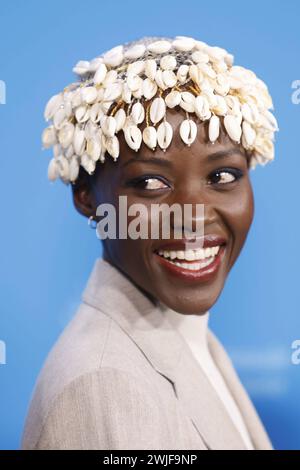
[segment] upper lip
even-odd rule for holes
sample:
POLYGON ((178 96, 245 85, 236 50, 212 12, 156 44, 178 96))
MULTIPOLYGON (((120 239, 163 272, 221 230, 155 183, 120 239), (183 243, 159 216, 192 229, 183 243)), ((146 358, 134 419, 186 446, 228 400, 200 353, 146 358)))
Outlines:
POLYGON ((222 236, 215 234, 208 234, 203 237, 199 237, 194 240, 185 238, 179 239, 169 240, 165 243, 161 243, 158 247, 155 248, 155 251, 164 250, 169 250, 178 251, 185 250, 187 245, 190 245, 189 248, 194 249, 210 247, 227 244, 226 238, 222 236))

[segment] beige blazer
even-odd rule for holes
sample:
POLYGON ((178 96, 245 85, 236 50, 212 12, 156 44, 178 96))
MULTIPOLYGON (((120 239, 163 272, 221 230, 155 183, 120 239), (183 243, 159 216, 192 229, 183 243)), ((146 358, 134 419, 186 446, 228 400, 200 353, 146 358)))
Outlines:
MULTIPOLYGON (((22 440, 22 449, 98 449, 111 450, 122 449, 167 450, 246 449, 242 439, 226 411, 223 404, 182 337, 163 315, 160 307, 156 306, 123 273, 99 257, 96 262, 82 296, 82 301, 75 316, 63 332, 47 359, 37 381, 29 409, 22 440)), ((210 351, 228 386, 243 416, 255 449, 272 449, 272 445, 254 408, 234 369, 231 361, 219 341, 209 329, 208 338, 210 351)))

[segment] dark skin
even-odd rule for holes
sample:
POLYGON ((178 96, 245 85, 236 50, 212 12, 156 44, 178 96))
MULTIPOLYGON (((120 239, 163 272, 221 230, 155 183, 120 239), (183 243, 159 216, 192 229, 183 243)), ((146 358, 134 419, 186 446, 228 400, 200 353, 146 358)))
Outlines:
MULTIPOLYGON (((222 125, 219 139, 213 144, 208 141, 208 123, 199 121, 195 115, 191 115, 198 127, 197 138, 189 148, 181 139, 179 133, 179 126, 187 114, 179 107, 167 111, 167 120, 173 127, 173 140, 165 153, 158 146, 154 152, 143 143, 137 153, 126 144, 122 130, 118 135, 120 143, 120 155, 116 162, 108 155, 104 164, 98 163, 94 175, 89 175, 81 169, 80 176, 73 186, 73 201, 78 211, 86 217, 95 216, 98 205, 105 202, 118 207, 118 196, 127 195, 128 208, 132 203, 141 203, 150 208, 150 203, 185 204, 204 204, 204 213, 205 219, 204 234, 217 234, 226 238, 226 248, 222 263, 215 279, 207 282, 189 282, 170 276, 158 262, 154 253, 165 240, 139 239, 103 239, 103 257, 127 276, 155 304, 158 300, 177 312, 185 314, 203 314, 213 306, 221 293, 229 272, 237 259, 244 244, 254 216, 254 201, 252 188, 249 176, 249 157, 243 147, 230 139, 222 125), (157 178, 158 189, 149 189, 148 177, 157 178), (145 177, 138 184, 133 183, 133 179, 145 177), (154 157, 155 161, 141 161, 154 157)), ((175 238, 173 232, 171 223, 171 238, 175 238)), ((141 130, 145 127, 144 121, 140 126, 141 130)), ((128 217, 129 222, 135 217, 128 217)))

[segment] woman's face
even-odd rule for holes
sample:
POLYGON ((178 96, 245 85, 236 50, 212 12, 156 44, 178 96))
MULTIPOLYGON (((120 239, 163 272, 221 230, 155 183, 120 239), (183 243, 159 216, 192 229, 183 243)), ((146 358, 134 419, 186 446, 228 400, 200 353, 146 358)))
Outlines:
MULTIPOLYGON (((207 134, 207 123, 197 122, 198 130, 197 138, 190 147, 183 143, 179 134, 179 126, 186 117, 184 110, 167 110, 167 120, 172 126, 174 134, 172 142, 165 152, 158 147, 153 151, 143 144, 138 153, 129 148, 125 141, 123 132, 119 133, 120 155, 116 163, 108 156, 104 164, 98 164, 97 170, 91 179, 93 184, 90 193, 94 215, 98 204, 111 203, 118 210, 118 196, 127 196, 127 207, 137 203, 142 204, 147 208, 147 222, 149 228, 151 223, 151 205, 164 203, 171 207, 175 202, 183 208, 183 204, 192 204, 192 229, 195 230, 196 204, 204 204, 204 235, 216 235, 222 238, 224 243, 212 266, 219 266, 214 270, 207 265, 208 275, 200 277, 198 272, 174 267, 173 263, 158 254, 158 250, 184 251, 187 241, 175 239, 174 231, 175 227, 174 218, 170 219, 170 239, 151 239, 151 235, 146 239, 107 239, 103 241, 104 251, 104 258, 116 266, 152 299, 157 299, 175 311, 182 313, 205 313, 215 303, 223 288, 227 276, 242 248, 253 218, 254 204, 252 189, 248 173, 248 161, 244 148, 230 140, 222 125, 220 138, 213 144, 209 142, 207 134)), ((74 190, 74 201, 77 207, 81 196, 80 190, 74 190)), ((128 224, 137 216, 128 217, 128 224)))

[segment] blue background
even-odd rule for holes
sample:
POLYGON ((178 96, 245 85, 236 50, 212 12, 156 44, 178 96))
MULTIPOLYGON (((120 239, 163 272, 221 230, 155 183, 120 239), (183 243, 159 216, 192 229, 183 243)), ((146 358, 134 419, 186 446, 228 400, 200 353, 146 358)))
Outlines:
POLYGON ((49 98, 74 79, 72 68, 79 58, 88 60, 118 44, 147 35, 187 35, 225 48, 234 54, 236 63, 252 69, 268 84, 274 103, 280 129, 277 135, 275 161, 263 168, 259 166, 251 175, 255 194, 256 214, 246 244, 228 279, 220 299, 211 310, 210 325, 225 345, 277 449, 300 449, 300 367, 291 363, 291 342, 300 338, 298 254, 298 224, 300 107, 291 103, 291 82, 300 78, 299 62, 300 42, 299 27, 300 1, 253 1, 246 3, 235 1, 150 1, 144 8, 141 1, 99 1, 53 0, 49 2, 31 1, 0 1, 0 79, 5 81, 7 89, 6 104, 0 106, 1 243, 0 277, 1 295, 0 339, 6 342, 7 364, 0 366, 0 449, 18 448, 27 406, 36 377, 49 350, 75 310, 95 259, 101 254, 99 241, 84 219, 73 208, 70 189, 58 181, 51 184, 47 179, 47 166, 52 151, 42 151, 40 137, 45 124, 43 117, 44 107, 49 98))

